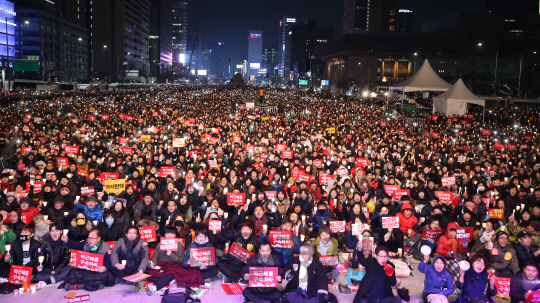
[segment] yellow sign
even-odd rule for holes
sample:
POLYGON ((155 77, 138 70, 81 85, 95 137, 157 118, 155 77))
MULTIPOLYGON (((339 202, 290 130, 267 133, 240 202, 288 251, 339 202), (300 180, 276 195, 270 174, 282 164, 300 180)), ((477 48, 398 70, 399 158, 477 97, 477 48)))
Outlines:
POLYGON ((142 141, 149 142, 151 138, 151 135, 141 135, 140 141, 142 141))
POLYGON ((121 192, 125 190, 125 179, 119 179, 117 180, 105 180, 104 183, 104 190, 108 193, 120 194, 121 192))
POLYGON ((263 122, 264 121, 268 121, 269 119, 269 117, 262 117, 263 122))
POLYGON ((329 128, 325 130, 328 132, 326 133, 333 134, 335 133, 335 128, 329 128))

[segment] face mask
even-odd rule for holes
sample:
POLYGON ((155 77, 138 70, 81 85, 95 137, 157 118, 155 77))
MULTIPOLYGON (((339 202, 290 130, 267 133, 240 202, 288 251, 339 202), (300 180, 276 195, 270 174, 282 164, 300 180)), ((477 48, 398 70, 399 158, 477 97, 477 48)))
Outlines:
POLYGON ((485 189, 485 187, 481 186, 477 188, 479 189, 477 190, 481 191, 484 191, 485 189))
POLYGON ((329 162, 328 160, 326 163, 327 166, 330 166, 331 164, 330 160, 329 162))
POLYGON ((71 178, 72 176, 72 174, 67 174, 66 176, 67 178, 71 178))
POLYGON ((185 223, 181 220, 176 220, 175 223, 176 226, 183 226, 184 224, 185 223))
POLYGON ((111 164, 111 167, 115 167, 115 164, 111 164))
POLYGON ((20 237, 19 237, 22 242, 24 242, 28 240, 28 235, 20 235, 20 237))
POLYGON ((105 219, 106 224, 109 226, 110 226, 114 223, 114 219, 110 218, 106 218, 108 219, 105 219))
POLYGON ((82 163, 83 159, 77 159, 78 164, 79 163, 82 163))
POLYGON ((285 168, 286 166, 287 168, 288 164, 283 164, 285 168))
POLYGON ((438 220, 442 219, 442 214, 434 214, 434 219, 438 220))
POLYGON ((77 219, 77 225, 81 226, 86 224, 86 223, 85 219, 84 219, 80 218, 82 219, 77 219))
POLYGON ((326 209, 319 209, 318 211, 321 216, 324 216, 326 213, 326 209))

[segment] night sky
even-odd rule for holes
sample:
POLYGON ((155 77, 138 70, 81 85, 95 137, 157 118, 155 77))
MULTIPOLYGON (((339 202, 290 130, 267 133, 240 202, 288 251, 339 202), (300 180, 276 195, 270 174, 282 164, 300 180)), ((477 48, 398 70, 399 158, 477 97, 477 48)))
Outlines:
MULTIPOLYGON (((226 0, 186 0, 188 4, 188 29, 190 36, 198 29, 201 49, 206 48, 207 43, 211 41, 220 41, 226 44, 225 60, 234 59, 233 63, 237 60, 247 59, 248 30, 263 30, 263 46, 270 43, 278 44, 279 20, 284 16, 290 16, 301 18, 316 19, 319 26, 333 27, 336 38, 342 35, 343 27, 343 0, 226 0)), ((398 0, 398 8, 406 8, 414 11, 414 29, 419 30, 423 22, 441 16, 456 13, 462 11, 483 11, 485 0, 398 0)), ((187 52, 191 51, 192 44, 188 43, 187 52)))

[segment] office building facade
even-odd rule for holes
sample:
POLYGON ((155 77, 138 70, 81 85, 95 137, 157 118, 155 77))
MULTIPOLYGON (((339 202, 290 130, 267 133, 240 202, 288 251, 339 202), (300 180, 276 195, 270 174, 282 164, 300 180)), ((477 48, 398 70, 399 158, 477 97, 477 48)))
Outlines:
POLYGON ((380 0, 376 1, 366 0, 344 0, 344 6, 343 33, 346 34, 356 30, 387 31, 397 31, 397 15, 398 11, 397 6, 397 0, 380 0))
POLYGON ((173 0, 151 0, 150 5, 149 55, 150 59, 150 76, 164 83, 166 79, 172 80, 172 67, 173 45, 172 33, 173 25, 173 0))
POLYGON ((172 10, 173 19, 172 28, 172 47, 173 51, 172 58, 173 75, 175 79, 185 76, 186 68, 187 64, 189 61, 187 49, 187 2, 175 1, 172 10))
POLYGON ((263 31, 251 30, 249 31, 248 42, 248 75, 249 77, 245 80, 251 81, 255 81, 256 76, 258 75, 261 68, 262 62, 263 31))

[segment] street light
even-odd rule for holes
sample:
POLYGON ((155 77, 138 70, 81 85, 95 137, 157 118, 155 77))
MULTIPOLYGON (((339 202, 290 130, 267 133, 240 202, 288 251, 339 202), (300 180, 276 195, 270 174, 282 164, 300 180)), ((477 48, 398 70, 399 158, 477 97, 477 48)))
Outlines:
POLYGON ((29 24, 30 23, 27 19, 25 22, 25 24, 29 24))
POLYGON ((78 40, 81 41, 83 40, 80 36, 78 40))
POLYGON ((107 45, 102 46, 105 48, 107 48, 107 45))
POLYGON ((482 46, 482 45, 481 41, 479 44, 478 42, 478 46, 482 46))

